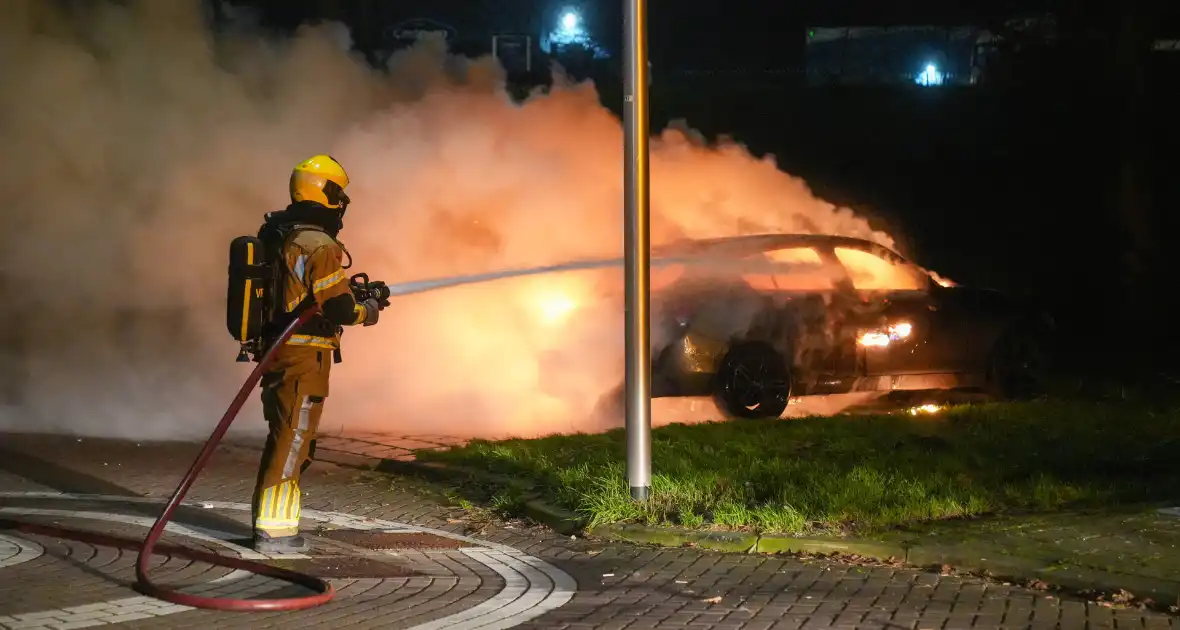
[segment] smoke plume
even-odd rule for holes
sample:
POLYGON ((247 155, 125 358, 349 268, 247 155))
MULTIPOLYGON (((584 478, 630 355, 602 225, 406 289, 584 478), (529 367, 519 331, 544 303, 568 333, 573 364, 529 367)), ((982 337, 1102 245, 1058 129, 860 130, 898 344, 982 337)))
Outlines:
MULTIPOLYGON (((437 40, 394 55, 387 71, 376 71, 350 54, 347 30, 332 24, 304 28, 291 40, 270 41, 241 29, 214 42, 196 2, 95 3, 68 14, 41 0, 10 0, 0 27, 0 48, 9 71, 0 74, 0 122, 6 146, 0 184, 9 194, 1 211, 6 235, 1 273, 6 290, 2 429, 146 438, 201 437, 209 431, 251 366, 234 363, 237 347, 224 328, 227 242, 256 230, 264 213, 287 205, 287 177, 294 164, 315 153, 331 153, 350 171, 352 202, 341 237, 363 272, 390 282, 622 254, 622 127, 599 102, 593 86, 558 79, 550 91, 514 103, 503 87, 504 74, 493 60, 452 57, 437 40)), ((321 429, 380 430, 422 434, 531 434, 574 429, 622 379, 621 269, 498 282, 398 299, 375 327, 348 329, 321 429)), ((775 231, 843 234, 892 243, 855 213, 817 199, 804 183, 731 142, 710 145, 685 126, 665 130, 652 142, 653 241, 775 231)), ((259 406, 251 401, 237 427, 261 429, 259 406)))

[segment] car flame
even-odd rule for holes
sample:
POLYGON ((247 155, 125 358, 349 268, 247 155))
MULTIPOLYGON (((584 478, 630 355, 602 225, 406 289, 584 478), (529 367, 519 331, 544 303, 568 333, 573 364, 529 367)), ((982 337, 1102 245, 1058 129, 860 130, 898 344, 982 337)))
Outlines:
POLYGON ((909 322, 898 322, 883 329, 863 331, 858 338, 858 344, 863 347, 888 347, 892 342, 909 338, 913 333, 913 325, 909 322))

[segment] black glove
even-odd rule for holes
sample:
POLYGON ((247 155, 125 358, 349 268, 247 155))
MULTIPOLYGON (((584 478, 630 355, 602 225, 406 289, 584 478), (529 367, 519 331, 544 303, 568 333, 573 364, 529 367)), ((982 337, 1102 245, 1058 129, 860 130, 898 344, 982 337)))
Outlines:
POLYGON ((363 326, 372 326, 378 322, 380 307, 376 299, 369 299, 362 302, 362 306, 364 307, 366 316, 363 322, 363 326))

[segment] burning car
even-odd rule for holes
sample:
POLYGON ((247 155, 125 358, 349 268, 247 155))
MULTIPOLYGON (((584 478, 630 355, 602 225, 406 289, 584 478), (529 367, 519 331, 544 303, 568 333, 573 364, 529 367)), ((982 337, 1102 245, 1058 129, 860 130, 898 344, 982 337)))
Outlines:
POLYGON ((818 235, 772 234, 677 242, 652 252, 659 263, 652 268, 652 335, 658 345, 653 353, 653 397, 714 396, 720 408, 734 417, 773 418, 781 416, 792 398, 798 396, 907 390, 975 390, 1015 399, 1037 393, 1048 360, 1045 343, 1053 325, 1048 315, 991 290, 959 286, 941 280, 881 244, 855 238, 818 235))

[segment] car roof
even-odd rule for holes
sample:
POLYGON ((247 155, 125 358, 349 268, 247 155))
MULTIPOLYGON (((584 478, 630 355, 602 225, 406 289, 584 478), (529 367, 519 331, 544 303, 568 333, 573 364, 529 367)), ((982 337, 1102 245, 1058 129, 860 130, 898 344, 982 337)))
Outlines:
POLYGON ((653 248, 652 255, 658 257, 680 257, 700 255, 723 256, 737 256, 742 257, 773 250, 795 247, 811 247, 818 246, 851 248, 870 252, 902 262, 910 261, 881 244, 859 238, 842 236, 815 234, 757 234, 753 235, 699 239, 683 239, 653 248))

